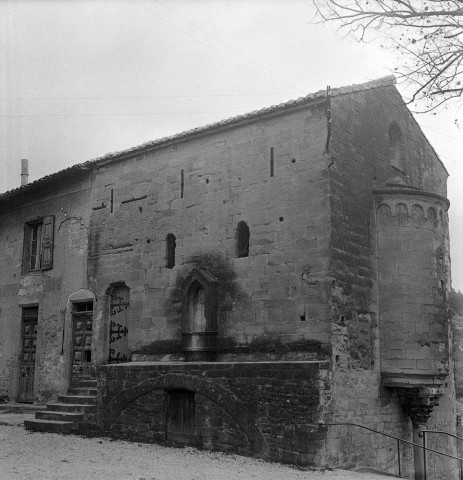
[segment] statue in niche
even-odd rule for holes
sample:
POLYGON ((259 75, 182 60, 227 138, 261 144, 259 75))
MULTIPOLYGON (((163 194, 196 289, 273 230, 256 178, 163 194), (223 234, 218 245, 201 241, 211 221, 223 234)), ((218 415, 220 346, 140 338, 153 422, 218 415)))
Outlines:
POLYGON ((217 354, 217 312, 218 308, 217 301, 217 289, 218 283, 217 279, 204 268, 194 268, 185 280, 183 284, 182 300, 183 320, 182 347, 185 357, 185 361, 215 361, 217 354))
POLYGON ((198 332, 206 330, 205 303, 205 293, 203 287, 197 283, 190 288, 189 311, 190 325, 193 332, 198 332))

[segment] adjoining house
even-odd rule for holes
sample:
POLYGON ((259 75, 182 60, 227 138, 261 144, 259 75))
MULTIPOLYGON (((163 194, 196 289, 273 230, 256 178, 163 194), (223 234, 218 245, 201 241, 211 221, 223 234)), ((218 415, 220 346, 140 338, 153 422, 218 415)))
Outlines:
MULTIPOLYGON (((419 451, 388 438, 353 427, 327 425, 331 423, 357 423, 401 438, 418 439, 423 428, 455 432, 455 384, 450 352, 446 294, 451 287, 446 189, 447 171, 401 99, 392 76, 364 84, 319 92, 299 99, 152 142, 69 168, 0 196, 0 239, 3 267, 0 274, 0 393, 16 401, 45 403, 56 400, 78 377, 96 377, 98 388, 95 422, 141 440, 170 440, 303 465, 368 466, 396 472, 399 454, 404 474, 411 475, 420 464, 419 451)), ((442 479, 458 464, 434 454, 427 467, 442 479)), ((433 437, 430 446, 456 454, 446 439, 433 437)))

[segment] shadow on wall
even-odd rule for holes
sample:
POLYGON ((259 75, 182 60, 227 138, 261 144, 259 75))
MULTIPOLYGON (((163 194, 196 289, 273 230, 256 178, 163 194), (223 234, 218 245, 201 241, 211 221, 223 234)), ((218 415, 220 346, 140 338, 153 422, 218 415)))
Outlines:
POLYGON ((236 274, 233 268, 221 253, 205 253, 192 256, 183 264, 177 277, 175 287, 170 297, 165 301, 165 315, 170 315, 174 312, 180 316, 182 313, 182 305, 183 285, 190 272, 195 268, 204 269, 218 281, 218 287, 216 293, 217 294, 218 316, 220 321, 221 314, 226 308, 230 309, 232 303, 238 295, 242 301, 248 299, 248 295, 241 291, 240 285, 236 282, 236 274))
POLYGON ((236 274, 233 268, 221 253, 206 253, 190 256, 180 268, 175 282, 175 286, 171 294, 164 302, 164 315, 169 318, 178 317, 178 332, 176 338, 160 340, 144 345, 134 353, 143 355, 181 353, 182 346, 183 320, 183 310, 185 281, 194 269, 202 270, 216 280, 213 299, 204 298, 206 304, 204 308, 208 309, 207 302, 213 301, 217 310, 216 322, 219 333, 227 318, 227 312, 232 311, 232 304, 238 300, 241 304, 249 302, 249 296, 242 291, 236 279, 236 274))

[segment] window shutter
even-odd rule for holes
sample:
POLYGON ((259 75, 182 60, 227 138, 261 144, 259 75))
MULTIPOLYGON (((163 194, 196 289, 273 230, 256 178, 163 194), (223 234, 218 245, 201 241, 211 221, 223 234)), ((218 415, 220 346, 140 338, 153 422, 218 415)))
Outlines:
POLYGON ((52 269, 53 265, 53 256, 54 224, 54 216, 48 216, 43 219, 42 235, 41 250, 41 269, 44 270, 48 269, 52 269))
POLYGON ((31 230, 30 225, 26 224, 25 223, 24 232, 23 257, 22 258, 22 273, 25 274, 30 270, 30 234, 31 230))

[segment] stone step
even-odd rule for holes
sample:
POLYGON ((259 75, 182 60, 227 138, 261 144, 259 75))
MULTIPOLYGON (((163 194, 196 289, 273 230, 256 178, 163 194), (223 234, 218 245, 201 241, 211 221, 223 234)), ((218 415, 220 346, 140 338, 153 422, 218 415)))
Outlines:
POLYGON ((24 425, 26 429, 31 430, 43 432, 56 433, 69 433, 76 428, 76 424, 74 422, 51 420, 36 419, 34 420, 25 420, 24 425))
POLYGON ((87 413, 91 413, 96 411, 96 405, 84 404, 58 403, 53 404, 47 404, 47 411, 68 412, 87 413))
POLYGON ((97 382, 95 378, 90 376, 83 376, 79 377, 73 377, 71 380, 71 387, 87 387, 96 388, 97 386, 97 382))
POLYGON ((67 394, 67 395, 74 396, 96 396, 97 394, 97 388, 79 387, 73 387, 68 389, 67 394))
POLYGON ((46 409, 45 405, 28 404, 20 403, 16 403, 12 402, 10 403, 6 403, 0 404, 0 413, 28 413, 32 414, 42 410, 46 409))
POLYGON ((73 384, 73 386, 87 388, 97 388, 97 381, 94 379, 89 379, 87 380, 81 380, 75 384, 73 384))
POLYGON ((52 420, 70 422, 81 422, 84 418, 84 412, 76 412, 56 411, 48 410, 46 411, 36 412, 36 419, 45 420, 52 420))
POLYGON ((77 429, 82 422, 89 422, 96 412, 96 408, 97 382, 93 377, 83 376, 72 379, 71 386, 68 390, 67 395, 59 395, 56 403, 50 403, 46 405, 46 410, 36 413, 36 420, 27 420, 23 423, 26 429, 45 432, 68 433, 77 429))
POLYGON ((71 404, 96 405, 96 396, 92 395, 59 395, 58 398, 58 403, 71 404))

